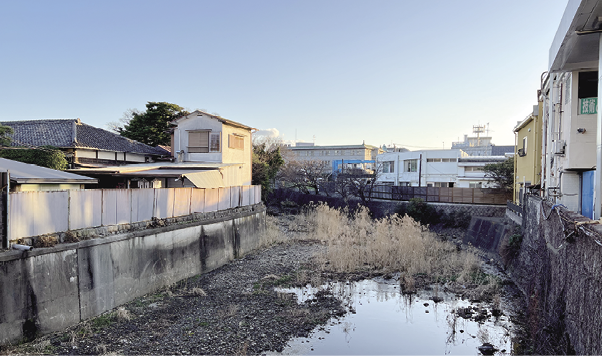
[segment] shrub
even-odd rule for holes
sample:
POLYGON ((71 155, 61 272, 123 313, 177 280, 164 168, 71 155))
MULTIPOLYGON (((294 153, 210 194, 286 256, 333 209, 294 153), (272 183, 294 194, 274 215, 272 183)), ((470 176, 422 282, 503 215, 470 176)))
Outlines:
POLYGON ((68 163, 63 152, 51 146, 45 146, 38 148, 7 148, 0 150, 0 157, 25 163, 32 164, 57 170, 66 170, 68 163))
POLYGON ((427 203, 422 199, 418 198, 412 198, 407 205, 399 205, 397 209, 396 208, 396 213, 401 216, 408 215, 417 222, 423 225, 433 225, 438 224, 441 220, 441 213, 432 206, 427 203))

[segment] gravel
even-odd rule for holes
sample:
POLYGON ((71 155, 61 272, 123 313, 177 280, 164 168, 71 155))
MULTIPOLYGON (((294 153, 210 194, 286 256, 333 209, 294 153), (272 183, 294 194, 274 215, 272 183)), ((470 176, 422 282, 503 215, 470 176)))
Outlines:
POLYGON ((297 303, 295 295, 276 292, 274 287, 280 285, 305 284, 302 280, 298 282, 296 272, 302 270, 304 277, 318 273, 311 269, 311 257, 323 247, 318 244, 306 242, 297 242, 277 245, 248 255, 211 272, 185 280, 170 288, 138 299, 126 305, 62 332, 44 336, 15 348, 0 350, 6 353, 23 353, 36 352, 56 354, 174 354, 178 355, 199 354, 258 354, 269 351, 281 351, 292 337, 306 336, 317 326, 326 323, 330 318, 344 315, 347 311, 338 300, 327 292, 320 293, 313 299, 301 304, 297 303))

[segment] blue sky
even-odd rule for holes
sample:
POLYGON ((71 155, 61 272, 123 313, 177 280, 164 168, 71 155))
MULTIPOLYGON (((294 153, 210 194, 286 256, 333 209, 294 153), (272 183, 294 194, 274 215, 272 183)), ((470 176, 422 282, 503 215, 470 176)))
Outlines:
POLYGON ((509 0, 503 1, 459 0, 411 1, 407 0, 233 1, 228 0, 114 1, 0 1, 0 73, 1 121, 49 118, 80 118, 83 122, 102 128, 121 118, 128 109, 143 109, 147 101, 169 101, 190 110, 203 109, 259 129, 277 129, 285 140, 314 141, 320 145, 345 144, 396 144, 412 148, 442 148, 470 133, 474 124, 488 124, 494 144, 514 144, 512 128, 533 109, 542 72, 547 70, 549 48, 568 0, 509 0))

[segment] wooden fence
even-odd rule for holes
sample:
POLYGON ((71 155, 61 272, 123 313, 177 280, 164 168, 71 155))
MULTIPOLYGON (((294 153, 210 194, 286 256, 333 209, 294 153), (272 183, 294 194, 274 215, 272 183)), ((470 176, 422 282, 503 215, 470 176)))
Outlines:
POLYGON ((380 199, 407 201, 413 198, 419 198, 429 202, 461 203, 470 204, 482 204, 505 205, 508 199, 511 199, 511 194, 498 189, 484 188, 463 188, 431 187, 418 187, 379 185, 374 187, 372 197, 380 199))
POLYGON ((12 242, 20 238, 93 227, 132 223, 150 220, 157 218, 161 219, 187 215, 197 212, 209 212, 256 204, 261 201, 261 186, 235 186, 231 187, 209 189, 187 188, 133 189, 101 189, 53 191, 19 192, 9 194, 8 225, 8 240, 12 242))

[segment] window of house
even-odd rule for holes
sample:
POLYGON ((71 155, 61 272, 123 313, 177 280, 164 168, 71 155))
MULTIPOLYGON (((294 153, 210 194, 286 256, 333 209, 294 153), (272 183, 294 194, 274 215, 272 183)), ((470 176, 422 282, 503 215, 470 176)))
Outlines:
POLYGON ((453 183, 451 182, 435 182, 434 185, 434 187, 453 187, 453 183))
POLYGON ((442 159, 438 158, 428 158, 427 161, 429 163, 442 162, 442 159))
POLYGON ((483 167, 465 167, 465 172, 483 172, 483 167))
POLYGON ((407 172, 417 172, 417 168, 418 164, 417 165, 418 160, 417 159, 413 159, 411 160, 405 160, 404 163, 404 171, 407 172))
POLYGON ((230 148, 244 150, 244 136, 235 134, 229 134, 228 137, 228 147, 230 148))
POLYGON ((598 96, 598 71, 592 71, 590 72, 580 72, 578 80, 579 80, 578 87, 578 98, 592 98, 598 96))
POLYGON ((442 162, 457 162, 457 159, 455 158, 446 158, 442 159, 442 162))
POLYGON ((482 182, 469 182, 469 188, 482 188, 482 182))
POLYGON ((220 152, 221 150, 221 144, 220 140, 221 136, 219 132, 215 132, 217 133, 210 133, 209 136, 209 152, 220 152))
POLYGON ((200 130, 196 131, 188 131, 188 153, 197 153, 220 152, 221 150, 220 138, 221 133, 217 132, 211 132, 208 130, 200 130))
POLYGON ((394 173, 394 161, 384 161, 383 164, 383 173, 394 173))

